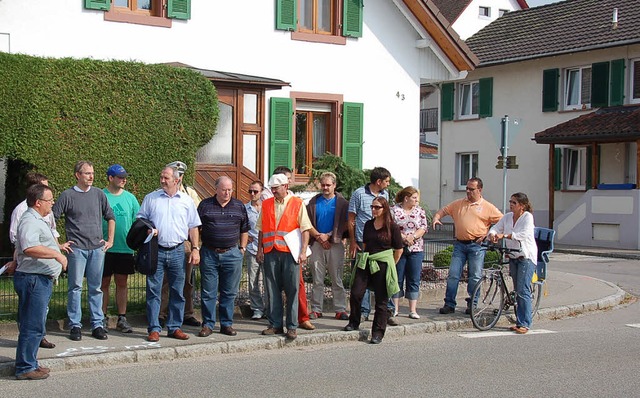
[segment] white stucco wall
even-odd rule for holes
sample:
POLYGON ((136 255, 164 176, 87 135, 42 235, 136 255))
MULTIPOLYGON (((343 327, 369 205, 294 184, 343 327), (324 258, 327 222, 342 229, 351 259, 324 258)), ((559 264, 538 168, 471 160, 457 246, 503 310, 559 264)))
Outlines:
MULTIPOLYGON (((290 82, 291 86, 279 91, 268 91, 267 96, 286 97, 290 91, 342 94, 345 101, 364 102, 364 134, 363 167, 385 166, 402 185, 418 185, 419 152, 419 83, 426 71, 416 44, 417 32, 393 3, 385 0, 369 0, 364 10, 364 30, 362 39, 347 39, 347 45, 338 45, 293 41, 289 32, 275 30, 274 2, 265 0, 240 0, 228 1, 192 0, 191 20, 185 21, 174 20, 172 28, 164 28, 104 21, 103 11, 84 10, 82 0, 64 0, 42 2, 18 0, 1 0, 0 5, 0 30, 11 35, 11 52, 42 56, 129 60, 153 63, 178 61, 195 67, 275 78, 290 82)), ((268 146, 264 157, 268 160, 268 146)))
MULTIPOLYGON (((546 225, 548 210, 548 178, 549 146, 535 143, 532 139, 535 133, 592 111, 571 111, 542 112, 542 80, 543 70, 553 68, 564 68, 623 58, 634 58, 640 56, 640 45, 636 45, 540 59, 492 67, 481 68, 469 73, 467 80, 473 80, 484 77, 493 77, 493 118, 442 122, 442 142, 440 150, 442 173, 441 188, 442 202, 446 203, 464 196, 464 191, 454 189, 456 152, 479 152, 479 176, 484 181, 484 196, 500 208, 502 204, 502 170, 495 169, 500 143, 500 120, 505 114, 510 117, 509 155, 516 155, 519 169, 508 171, 507 195, 520 191, 527 193, 537 213, 545 215, 536 219, 538 225, 546 225)), ((618 173, 620 168, 610 163, 617 153, 614 147, 603 146, 602 179, 613 180, 612 173, 618 173)), ((556 215, 565 210, 583 195, 582 192, 555 192, 556 215)), ((624 81, 629 90, 628 75, 624 81)), ((562 82, 559 89, 562 93, 562 82)))
POLYGON ((454 22, 452 26, 453 28, 463 40, 465 40, 490 23, 499 17, 499 9, 512 11, 521 9, 516 0, 473 0, 454 22), (479 6, 490 8, 490 17, 479 16, 479 6))

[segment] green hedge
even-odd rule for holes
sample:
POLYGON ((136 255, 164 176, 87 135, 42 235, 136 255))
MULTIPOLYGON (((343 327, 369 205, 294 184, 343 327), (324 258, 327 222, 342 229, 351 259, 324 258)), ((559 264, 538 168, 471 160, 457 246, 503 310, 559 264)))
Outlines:
MULTIPOLYGON (((165 65, 150 65, 134 62, 81 59, 52 59, 4 53, 0 52, 0 155, 25 165, 24 169, 32 169, 47 175, 57 194, 74 184, 73 167, 76 161, 85 159, 94 162, 96 174, 95 186, 102 187, 106 185, 106 169, 110 164, 121 163, 131 175, 127 188, 140 198, 159 187, 159 172, 163 165, 174 160, 181 160, 190 165, 185 181, 193 181, 195 154, 214 134, 218 118, 217 96, 213 84, 197 72, 165 65)), ((14 206, 24 195, 23 187, 19 187, 19 177, 10 177, 6 185, 5 220, 8 220, 14 206)))
MULTIPOLYGON (((444 249, 434 254, 433 261, 434 267, 439 268, 444 268, 449 267, 451 260, 453 252, 453 246, 451 245, 444 249)), ((485 254, 484 263, 484 267, 486 268, 497 263, 500 259, 500 254, 494 251, 487 251, 485 254)))

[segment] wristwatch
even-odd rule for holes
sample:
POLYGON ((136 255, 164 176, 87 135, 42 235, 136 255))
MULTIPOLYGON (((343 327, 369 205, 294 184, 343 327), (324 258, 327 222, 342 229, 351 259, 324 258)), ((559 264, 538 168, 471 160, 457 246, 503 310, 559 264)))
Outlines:
POLYGON ((195 245, 193 245, 192 248, 192 250, 200 250, 200 247, 195 245))
POLYGON ((239 249, 239 250, 246 251, 246 247, 244 247, 240 246, 239 249))

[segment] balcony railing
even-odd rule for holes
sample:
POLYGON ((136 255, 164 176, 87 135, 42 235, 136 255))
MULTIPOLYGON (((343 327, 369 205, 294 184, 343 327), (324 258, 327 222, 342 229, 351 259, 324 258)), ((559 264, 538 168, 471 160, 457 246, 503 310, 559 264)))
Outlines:
POLYGON ((438 108, 430 108, 426 109, 420 109, 420 133, 427 132, 434 132, 438 130, 438 108))

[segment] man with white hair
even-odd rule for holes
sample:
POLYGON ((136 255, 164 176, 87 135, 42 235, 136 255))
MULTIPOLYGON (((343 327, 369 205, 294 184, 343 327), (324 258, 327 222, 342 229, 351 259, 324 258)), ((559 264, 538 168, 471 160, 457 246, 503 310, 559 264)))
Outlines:
MULTIPOLYGON (((195 312, 193 303, 194 271, 193 265, 188 261, 192 248, 190 241, 185 241, 184 245, 185 251, 185 281, 183 295, 185 300, 183 325, 199 327, 200 323, 194 316, 195 312)), ((187 166, 184 162, 178 161, 174 161, 164 166, 175 169, 179 176, 179 181, 178 190, 183 193, 186 193, 193 201, 197 209, 201 199, 193 187, 184 184, 184 175, 187 170, 187 166)), ((162 288, 161 305, 159 320, 163 327, 167 317, 168 309, 169 284, 165 275, 162 288)))
POLYGON ((274 174, 268 182, 274 197, 264 200, 262 210, 256 225, 259 232, 257 260, 264 263, 264 269, 265 283, 269 300, 269 306, 268 317, 270 325, 262 334, 267 335, 282 334, 284 330, 283 325, 283 303, 281 291, 284 290, 286 297, 286 338, 291 341, 297 337, 298 319, 298 292, 300 273, 299 267, 306 263, 309 238, 309 231, 312 226, 302 199, 288 193, 289 181, 285 174, 274 174), (289 233, 297 229, 301 231, 300 253, 292 253, 284 238, 289 233))

